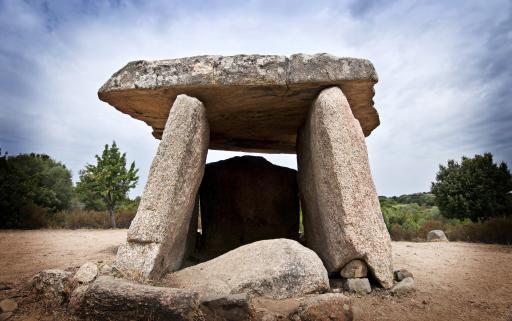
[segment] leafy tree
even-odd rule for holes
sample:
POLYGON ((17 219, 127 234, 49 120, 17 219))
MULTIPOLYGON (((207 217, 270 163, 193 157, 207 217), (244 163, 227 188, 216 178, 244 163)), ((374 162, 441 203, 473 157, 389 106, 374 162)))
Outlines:
POLYGON ((461 163, 449 159, 447 166, 440 165, 436 178, 436 182, 432 183, 431 191, 436 197, 437 202, 442 215, 449 218, 458 218, 462 219, 467 218, 476 221, 490 217, 504 215, 510 215, 512 212, 512 198, 510 193, 512 189, 512 178, 506 164, 503 161, 499 166, 493 162, 492 154, 488 153, 482 155, 477 155, 473 158, 462 157, 461 163))
POLYGON ((3 217, 0 223, 0 227, 14 228, 19 227, 38 227, 44 224, 45 217, 46 213, 52 214, 68 207, 72 194, 71 172, 62 164, 43 154, 22 154, 15 156, 9 156, 0 152, 0 211, 3 217))
POLYGON ((113 142, 111 148, 107 143, 101 156, 95 155, 96 161, 96 165, 88 164, 79 174, 79 181, 77 185, 77 191, 85 203, 92 202, 98 198, 102 200, 105 206, 108 211, 112 227, 116 229, 115 210, 117 206, 126 200, 128 191, 136 186, 138 179, 137 172, 139 171, 135 167, 134 161, 127 170, 126 166, 126 153, 121 154, 115 142, 113 142))

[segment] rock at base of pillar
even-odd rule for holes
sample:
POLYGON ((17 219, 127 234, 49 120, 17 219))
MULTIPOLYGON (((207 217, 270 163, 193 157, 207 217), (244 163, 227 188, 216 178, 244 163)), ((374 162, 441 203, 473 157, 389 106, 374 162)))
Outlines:
POLYGON ((360 124, 354 117, 344 93, 337 86, 322 91, 312 105, 305 123, 298 136, 297 151, 299 174, 299 186, 304 219, 305 234, 307 245, 319 255, 330 273, 339 272, 346 264, 355 259, 360 259, 366 262, 371 273, 383 287, 390 288, 393 284, 391 245, 389 234, 384 223, 375 187, 371 175, 364 137, 360 124))
POLYGON ((209 141, 209 129, 204 106, 198 99, 184 95, 179 95, 172 106, 157 153, 152 163, 147 183, 145 187, 137 213, 129 229, 127 243, 119 249, 114 267, 118 270, 148 278, 158 278, 168 271, 177 269, 181 266, 186 249, 187 237, 190 228, 194 226, 191 222, 197 193, 203 176, 209 141))

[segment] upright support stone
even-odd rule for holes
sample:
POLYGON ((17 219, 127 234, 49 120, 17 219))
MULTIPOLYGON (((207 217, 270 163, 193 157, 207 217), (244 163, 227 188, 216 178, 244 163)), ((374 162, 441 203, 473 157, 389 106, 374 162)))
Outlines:
POLYGON ((126 271, 142 277, 158 278, 168 271, 178 269, 182 262, 185 251, 187 237, 190 224, 198 190, 203 176, 209 141, 209 129, 204 106, 198 99, 183 95, 179 95, 174 102, 169 114, 158 150, 151 167, 149 177, 136 216, 133 221, 128 232, 127 243, 119 248, 114 267, 121 271, 126 271))
POLYGON ((358 120, 354 117, 348 102, 340 88, 332 87, 322 91, 312 105, 305 122, 298 136, 297 149, 299 181, 304 219, 305 234, 307 246, 313 249, 320 256, 330 273, 339 272, 346 264, 355 259, 360 259, 365 261, 373 275, 383 287, 390 288, 393 284, 391 244, 389 234, 384 223, 375 187, 371 175, 363 132, 358 120))

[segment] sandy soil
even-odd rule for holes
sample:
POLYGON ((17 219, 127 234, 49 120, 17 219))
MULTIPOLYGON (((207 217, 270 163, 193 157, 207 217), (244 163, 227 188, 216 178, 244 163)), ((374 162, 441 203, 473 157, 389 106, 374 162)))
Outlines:
MULTIPOLYGON (((392 297, 385 291, 375 291, 367 296, 350 295, 355 305, 356 320, 386 320, 393 321, 426 320, 495 320, 512 321, 512 246, 506 246, 460 243, 423 243, 393 242, 395 268, 406 268, 414 274, 417 288, 416 293, 401 297, 392 297)), ((35 273, 43 269, 76 267, 87 261, 101 261, 111 264, 117 248, 125 239, 127 230, 42 230, 40 231, 0 231, 0 281, 16 285, 26 281, 35 273)))
POLYGON ((22 231, 0 231, 0 282, 7 282, 15 285, 26 281, 37 272, 44 269, 55 268, 64 269, 70 267, 77 267, 88 261, 94 262, 102 260, 106 263, 111 263, 117 251, 117 247, 125 241, 127 230, 82 230, 44 230, 22 231))

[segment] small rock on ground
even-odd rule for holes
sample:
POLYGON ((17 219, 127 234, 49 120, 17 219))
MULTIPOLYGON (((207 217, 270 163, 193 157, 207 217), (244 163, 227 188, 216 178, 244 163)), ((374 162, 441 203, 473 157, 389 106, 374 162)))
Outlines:
POLYGON ((76 273, 74 277, 74 280, 80 283, 85 284, 92 282, 97 276, 99 271, 98 272, 98 268, 96 264, 91 262, 86 262, 88 263, 83 264, 76 273))
POLYGON ((353 278, 365 278, 367 275, 367 267, 365 262, 361 260, 356 259, 351 261, 343 267, 340 273, 341 276, 348 279, 353 278))
POLYGON ((427 241, 432 242, 448 242, 448 240, 445 234, 442 230, 433 230, 427 233, 427 241))
POLYGON ((398 283, 391 289, 391 293, 396 295, 405 294, 410 292, 415 291, 415 283, 413 278, 411 277, 407 277, 398 283))
POLYGON ((413 278, 413 274, 407 270, 405 269, 402 269, 394 271, 394 276, 395 280, 399 282, 408 277, 409 277, 413 278))
POLYGON ((70 281, 72 273, 56 269, 52 269, 48 270, 44 270, 35 275, 30 282, 31 290, 39 299, 44 301, 47 306, 62 304, 68 297, 71 288, 70 281))
POLYGON ((352 279, 347 279, 344 284, 344 288, 349 291, 351 292, 364 293, 370 293, 371 291, 371 287, 368 278, 350 278, 352 279))
POLYGON ((18 307, 18 305, 14 300, 10 299, 5 299, 1 301, 0 302, 0 310, 3 312, 14 312, 18 307))

